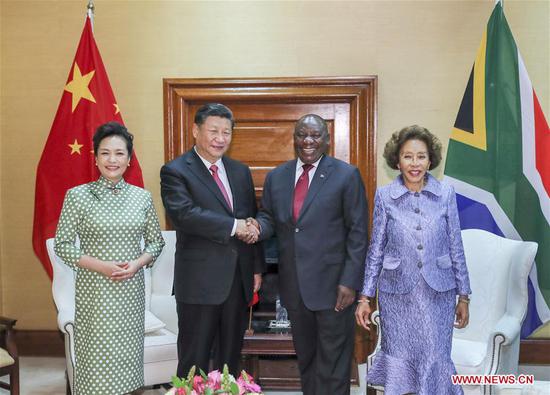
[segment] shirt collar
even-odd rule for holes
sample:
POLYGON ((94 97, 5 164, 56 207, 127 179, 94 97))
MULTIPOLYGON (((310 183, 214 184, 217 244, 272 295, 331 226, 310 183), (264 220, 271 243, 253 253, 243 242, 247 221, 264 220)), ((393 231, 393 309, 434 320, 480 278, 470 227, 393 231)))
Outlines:
POLYGON ((210 169, 211 165, 215 165, 220 169, 224 170, 224 166, 223 163, 222 158, 218 159, 215 163, 212 163, 210 162, 200 155, 196 148, 196 146, 193 147, 193 148, 198 157, 199 157, 208 170, 210 171, 210 169))
MULTIPOLYGON (((392 183, 390 188, 391 188, 390 194, 393 199, 397 199, 407 193, 411 191, 405 186, 402 175, 399 175, 392 183)), ((436 196, 441 196, 441 185, 439 181, 429 173, 426 173, 426 185, 422 188, 421 193, 428 192, 436 196)))
POLYGON ((95 196, 99 198, 105 193, 109 191, 115 194, 119 193, 122 190, 126 189, 128 185, 123 178, 118 182, 116 184, 100 175, 97 181, 91 183, 90 185, 91 191, 95 196))
MULTIPOLYGON (((298 156, 296 164, 296 169, 302 168, 302 167, 305 163, 301 161, 301 160, 298 156)), ((317 168, 324 155, 320 155, 322 156, 315 162, 311 165, 315 168, 317 168)))

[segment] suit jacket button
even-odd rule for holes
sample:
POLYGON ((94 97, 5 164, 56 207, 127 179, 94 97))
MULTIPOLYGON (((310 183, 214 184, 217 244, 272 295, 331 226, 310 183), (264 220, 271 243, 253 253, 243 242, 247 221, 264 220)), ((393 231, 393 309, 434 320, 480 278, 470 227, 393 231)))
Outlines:
POLYGON ((418 250, 422 250, 423 248, 423 247, 420 243, 417 247, 418 250))
POLYGON ((414 195, 415 197, 419 197, 420 196, 419 192, 415 192, 414 195))
POLYGON ((297 233, 301 230, 298 228, 297 228, 295 229, 295 233, 297 233))
POLYGON ((420 225, 419 224, 416 228, 417 231, 420 231, 422 229, 420 225))
POLYGON ((422 262, 419 261, 417 264, 418 268, 422 268, 423 265, 422 262))
POLYGON ((419 208, 415 208, 414 212, 418 214, 419 212, 420 214, 420 209, 419 208))

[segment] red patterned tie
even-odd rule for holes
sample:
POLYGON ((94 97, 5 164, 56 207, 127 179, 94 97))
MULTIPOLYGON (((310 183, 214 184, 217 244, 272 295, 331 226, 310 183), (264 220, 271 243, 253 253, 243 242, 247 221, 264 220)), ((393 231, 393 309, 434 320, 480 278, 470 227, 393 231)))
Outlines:
POLYGON ((210 165, 210 170, 215 181, 222 193, 227 203, 231 210, 233 210, 232 206, 231 201, 227 192, 227 191, 218 175, 218 166, 216 165, 210 165))
POLYGON ((293 215, 294 221, 297 221, 308 191, 309 185, 309 177, 308 173, 314 166, 310 164, 303 164, 303 172, 299 178, 296 184, 294 194, 293 211, 293 215))

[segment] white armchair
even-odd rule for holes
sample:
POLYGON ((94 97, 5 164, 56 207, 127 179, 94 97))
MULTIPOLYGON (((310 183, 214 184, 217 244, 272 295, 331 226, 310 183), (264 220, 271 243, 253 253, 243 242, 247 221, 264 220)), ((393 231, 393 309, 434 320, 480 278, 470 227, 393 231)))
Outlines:
MULTIPOLYGON (((458 374, 492 375, 497 374, 518 374, 518 369, 521 326, 526 314, 528 299, 528 278, 538 247, 537 243, 506 239, 482 230, 471 229, 462 231, 466 260, 470 276, 472 295, 470 306, 470 323, 466 328, 454 331, 452 349, 452 357, 458 374)), ((491 394, 494 386, 467 386, 464 392, 480 394, 491 394)))
MULTIPOLYGON (((177 322, 176 303, 172 291, 176 237, 175 231, 162 231, 166 244, 152 268, 145 270, 146 304, 146 312, 144 354, 144 381, 146 386, 166 383, 170 382, 177 369, 177 322)), ((72 393, 74 378, 75 357, 74 350, 75 283, 75 272, 58 258, 54 252, 54 239, 48 239, 46 243, 54 274, 52 288, 54 300, 58 311, 58 327, 64 333, 65 341, 65 352, 67 363, 67 394, 72 393)))
MULTIPOLYGON (((454 330, 451 356, 458 374, 472 374, 477 375, 492 374, 517 374, 518 367, 521 324, 526 315, 528 296, 528 278, 538 247, 537 243, 506 239, 482 230, 471 229, 462 231, 466 262, 468 267, 472 292, 470 307, 470 323, 465 329, 454 330)), ((491 394, 494 389, 490 386, 465 386, 464 391, 468 394, 491 394)), ((380 340, 383 335, 379 332, 378 341, 374 351, 367 359, 367 371, 369 370, 380 347, 380 340)), ((372 317, 372 321, 380 329, 380 317, 377 310, 372 317)), ((372 387, 380 391, 384 388, 372 387)))

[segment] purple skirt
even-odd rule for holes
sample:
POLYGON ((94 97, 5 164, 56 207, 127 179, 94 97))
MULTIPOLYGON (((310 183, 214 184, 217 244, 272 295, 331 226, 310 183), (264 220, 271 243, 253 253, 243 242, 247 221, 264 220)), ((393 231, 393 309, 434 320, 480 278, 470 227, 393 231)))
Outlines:
POLYGON ((386 395, 416 394, 421 395, 432 395, 463 394, 462 387, 452 384, 451 376, 456 373, 451 357, 452 334, 455 313, 456 291, 438 292, 429 287, 422 278, 409 294, 391 294, 379 291, 379 304, 382 334, 381 347, 367 375, 367 382, 374 385, 383 386, 386 395))

